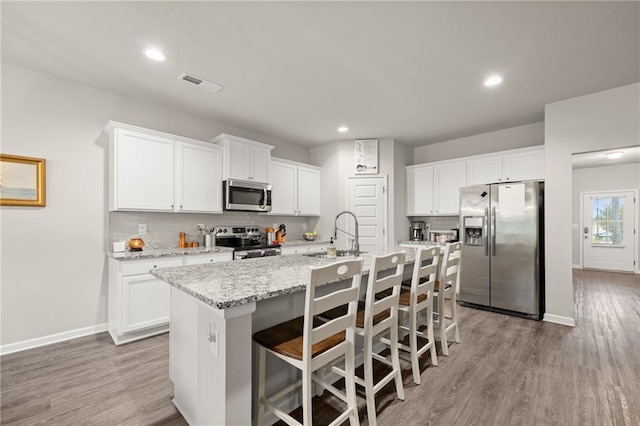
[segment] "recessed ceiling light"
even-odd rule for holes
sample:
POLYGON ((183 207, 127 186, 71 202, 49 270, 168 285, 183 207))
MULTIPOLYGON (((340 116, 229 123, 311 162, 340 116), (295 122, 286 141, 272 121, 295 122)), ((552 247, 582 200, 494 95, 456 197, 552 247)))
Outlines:
POLYGON ((166 57, 161 51, 155 48, 149 48, 144 51, 144 52, 147 57, 153 60, 158 61, 163 61, 167 58, 166 57))
POLYGON ((348 131, 349 130, 348 127, 344 126, 338 127, 338 131, 343 133, 348 131))
POLYGON ((612 160, 620 158, 625 154, 622 152, 610 152, 612 153, 607 153, 606 156, 607 158, 612 160))
POLYGON ((493 75, 489 77, 483 82, 484 86, 489 87, 498 85, 502 83, 503 79, 501 76, 497 75, 493 75))

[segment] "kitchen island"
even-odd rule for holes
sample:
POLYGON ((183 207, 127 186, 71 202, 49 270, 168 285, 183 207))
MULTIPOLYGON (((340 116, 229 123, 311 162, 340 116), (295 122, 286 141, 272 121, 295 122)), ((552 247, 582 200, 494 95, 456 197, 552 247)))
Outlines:
MULTIPOLYGON (((225 425, 248 425, 252 423, 252 409, 255 403, 252 394, 253 381, 252 336, 255 332, 303 314, 305 290, 309 279, 309 267, 329 264, 346 258, 331 259, 309 255, 296 254, 203 265, 198 265, 159 269, 150 273, 171 285, 170 356, 170 377, 174 383, 174 404, 190 424, 225 425)), ((292 381, 292 371, 268 364, 267 391, 292 381)), ((387 251, 406 251, 405 264, 412 265, 415 259, 415 249, 397 247, 387 251)), ((369 271, 371 255, 363 255, 365 274, 369 271)), ((325 285, 325 291, 336 286, 345 286, 345 281, 325 285)), ((294 408, 299 402, 292 400, 288 402, 294 408)), ((410 276, 410 268, 405 268, 405 276, 410 276)))

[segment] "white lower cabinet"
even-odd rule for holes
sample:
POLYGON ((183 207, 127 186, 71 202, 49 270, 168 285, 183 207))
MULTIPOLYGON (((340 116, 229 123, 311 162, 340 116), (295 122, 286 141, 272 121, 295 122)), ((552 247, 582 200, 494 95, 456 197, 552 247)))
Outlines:
POLYGON ((149 271, 153 269, 227 261, 232 260, 232 253, 218 253, 199 256, 180 256, 158 259, 150 259, 130 261, 123 261, 109 258, 109 287, 108 330, 115 344, 119 345, 169 331, 170 309, 170 285, 152 276, 149 271))
POLYGON ((286 246, 281 246, 281 255, 299 254, 310 253, 322 252, 326 252, 327 248, 327 244, 304 244, 306 245, 286 246))

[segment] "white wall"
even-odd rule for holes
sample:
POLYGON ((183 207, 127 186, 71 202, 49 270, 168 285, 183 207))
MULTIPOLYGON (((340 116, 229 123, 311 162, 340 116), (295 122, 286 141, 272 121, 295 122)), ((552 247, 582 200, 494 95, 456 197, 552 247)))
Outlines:
POLYGON ((279 157, 305 162, 309 160, 308 150, 283 143, 245 131, 144 102, 6 64, 2 64, 2 153, 45 158, 47 162, 47 204, 46 208, 2 207, 0 221, 2 226, 1 253, 1 330, 0 343, 4 345, 67 331, 104 324, 107 319, 107 271, 103 245, 107 225, 106 178, 107 147, 108 139, 102 129, 108 120, 112 120, 204 140, 224 132, 277 145, 272 154, 279 157))
POLYGON ((546 319, 573 323, 574 308, 572 278, 572 154, 636 145, 640 144, 640 84, 636 84, 625 86, 546 105, 545 110, 545 183, 546 293, 546 319))
MULTIPOLYGON (((615 190, 640 189, 640 164, 637 163, 588 168, 574 169, 572 173, 572 222, 573 226, 572 241, 572 263, 576 266, 582 266, 581 261, 581 248, 583 241, 583 234, 580 228, 581 219, 580 215, 582 200, 580 194, 582 192, 597 191, 610 191, 615 190)), ((636 236, 640 244, 640 219, 636 226, 636 236)), ((640 205, 636 202, 636 206, 640 205)))
MULTIPOLYGON (((355 174, 355 163, 354 140, 343 140, 309 149, 311 163, 323 168, 322 181, 322 214, 315 227, 320 239, 327 239, 333 232, 335 215, 340 211, 347 209, 347 177, 355 174)), ((392 139, 379 139, 379 175, 388 175, 389 181, 388 201, 389 213, 387 234, 390 247, 397 239, 395 233, 395 223, 406 221, 404 196, 405 192, 404 166, 410 160, 411 148, 397 142, 392 139), (400 171, 397 166, 403 164, 400 171)), ((342 243, 347 240, 338 238, 338 246, 343 249, 342 243)))
POLYGON ((437 161, 514 149, 540 145, 544 144, 544 122, 533 123, 533 124, 520 126, 458 139, 417 147, 414 150, 414 162, 411 164, 419 164, 428 162, 437 161))
POLYGON ((394 220, 390 223, 393 228, 393 232, 390 236, 390 244, 393 245, 399 241, 405 241, 409 239, 410 234, 409 230, 410 222, 406 214, 406 166, 413 164, 413 147, 400 143, 397 140, 394 145, 394 171, 392 185, 390 183, 394 196, 394 201, 393 205, 394 211, 394 220))

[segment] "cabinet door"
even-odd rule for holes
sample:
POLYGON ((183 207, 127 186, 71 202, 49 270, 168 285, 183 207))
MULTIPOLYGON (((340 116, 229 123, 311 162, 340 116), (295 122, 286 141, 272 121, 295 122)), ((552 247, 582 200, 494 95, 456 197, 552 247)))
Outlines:
POLYGON ((433 191, 434 187, 434 170, 432 166, 426 166, 415 168, 406 168, 407 216, 416 216, 433 214, 434 207, 434 195, 433 191))
POLYGON ((298 215, 309 216, 320 216, 321 210, 320 198, 321 186, 321 174, 319 170, 302 167, 298 167, 298 186, 297 191, 298 197, 298 215))
POLYGON ((272 209, 271 214, 286 215, 295 215, 297 208, 297 166, 285 163, 272 162, 272 209))
POLYGON ((503 178, 502 155, 497 155, 493 156, 483 157, 476 159, 467 160, 467 185, 487 184, 501 182, 503 178))
POLYGON ((186 143, 178 141, 177 145, 176 179, 176 186, 178 203, 176 210, 180 211, 191 212, 222 213, 222 151, 217 147, 209 147, 186 143))
POLYGON ((544 152, 543 148, 538 150, 520 153, 508 154, 503 156, 503 163, 504 177, 506 181, 544 180, 544 152))
POLYGON ((227 173, 229 178, 244 180, 251 180, 252 147, 250 145, 238 142, 233 142, 227 144, 229 155, 227 161, 227 166, 228 168, 227 173))
POLYGON ((167 323, 169 322, 170 314, 170 289, 168 284, 148 274, 139 275, 123 277, 122 282, 122 304, 121 329, 123 333, 130 332, 167 323))
POLYGON ((251 180, 259 182, 270 183, 270 175, 269 171, 271 159, 270 150, 256 147, 252 147, 251 152, 251 180))
POLYGON ((172 211, 174 203, 174 144, 173 140, 125 130, 116 130, 114 176, 115 184, 113 205, 116 210, 137 210, 172 211))
POLYGON ((466 162, 456 162, 454 163, 439 164, 434 167, 434 172, 435 214, 444 215, 458 215, 459 211, 459 188, 466 186, 466 162))

